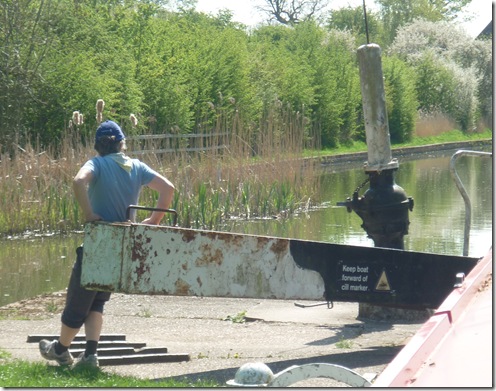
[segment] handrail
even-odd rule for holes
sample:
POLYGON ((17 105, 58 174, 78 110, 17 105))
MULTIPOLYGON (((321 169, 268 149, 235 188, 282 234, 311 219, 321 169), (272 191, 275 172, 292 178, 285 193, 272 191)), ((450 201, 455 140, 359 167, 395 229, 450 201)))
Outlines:
POLYGON ((458 150, 452 157, 450 161, 450 171, 451 175, 454 180, 456 185, 464 200, 465 204, 465 217, 464 234, 463 257, 468 255, 469 242, 469 238, 471 226, 471 202, 467 192, 460 179, 456 170, 455 164, 457 159, 462 156, 474 156, 472 157, 487 156, 492 157, 492 152, 485 152, 465 150, 458 150))
POLYGON ((173 226, 177 226, 177 219, 178 215, 176 210, 172 209, 165 209, 150 207, 135 205, 129 205, 126 211, 126 217, 128 221, 130 218, 130 213, 131 209, 141 210, 156 211, 170 213, 174 214, 173 222, 173 226))

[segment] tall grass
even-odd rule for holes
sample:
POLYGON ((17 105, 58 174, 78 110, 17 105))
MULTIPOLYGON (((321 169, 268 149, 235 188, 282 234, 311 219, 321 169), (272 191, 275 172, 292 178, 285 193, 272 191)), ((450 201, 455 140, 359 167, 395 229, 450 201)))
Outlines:
MULTIPOLYGON (((223 223, 232 218, 261 218, 285 216, 292 213, 303 205, 305 201, 317 195, 319 183, 314 167, 301 161, 301 152, 308 143, 305 133, 305 128, 300 115, 284 107, 280 106, 268 112, 259 125, 246 128, 242 127, 238 111, 216 113, 215 128, 198 129, 200 132, 222 134, 227 132, 229 136, 220 140, 209 138, 211 144, 204 147, 211 147, 222 143, 225 147, 195 154, 182 152, 160 156, 153 154, 145 155, 143 159, 153 166, 159 166, 161 171, 175 183, 177 191, 172 206, 178 213, 180 226, 197 228, 220 229, 223 223)), ((154 204, 149 191, 145 191, 142 199, 145 204, 154 204)))
MULTIPOLYGON (((294 112, 284 105, 275 104, 258 123, 245 127, 235 106, 229 110, 212 107, 211 117, 204 119, 197 133, 214 135, 198 143, 204 150, 199 152, 154 153, 159 147, 151 139, 134 146, 130 141, 128 153, 151 151, 139 157, 172 181, 177 188, 171 207, 178 212, 178 226, 188 228, 221 229, 230 219, 279 218, 288 216, 300 209, 307 209, 320 202, 319 177, 315 161, 301 157, 350 152, 366 151, 367 146, 363 142, 333 150, 320 151, 318 140, 320 135, 308 135, 304 113, 294 112)), ((0 236, 15 235, 27 232, 36 233, 64 233, 81 230, 84 222, 72 191, 72 179, 83 163, 94 155, 93 145, 85 145, 76 129, 68 131, 60 144, 55 147, 42 150, 36 142, 17 147, 13 154, 0 156, 0 236)), ((429 137, 418 137, 400 146, 417 145, 493 137, 490 129, 480 133, 466 134, 455 130, 438 134, 432 130, 429 137)), ((156 205, 157 194, 145 187, 140 199, 140 205, 152 207, 156 205)), ((163 223, 172 224, 173 216, 167 216, 163 223)), ((146 212, 138 211, 138 220, 146 217, 146 212)), ((183 139, 177 147, 186 147, 183 139)), ((439 128, 439 121, 433 125, 439 128)))
POLYGON ((18 146, 16 151, 11 155, 2 155, 0 162, 0 207, 2 211, 0 218, 0 233, 10 235, 27 231, 44 232, 64 231, 74 228, 73 221, 79 219, 79 211, 72 193, 72 179, 76 172, 76 168, 87 155, 81 145, 76 149, 69 145, 72 134, 60 145, 62 158, 54 159, 55 153, 50 150, 41 151, 39 147, 28 144, 23 147, 18 146))
MULTIPOLYGON (((221 139, 211 138, 207 147, 222 143, 226 148, 207 150, 200 152, 182 152, 159 154, 153 152, 154 146, 141 143, 140 148, 153 151, 140 157, 144 161, 171 180, 177 188, 171 207, 178 212, 178 225, 184 227, 219 229, 223 223, 232 218, 259 218, 289 215, 303 205, 308 205, 308 199, 318 195, 318 178, 312 165, 306 165, 299 159, 301 152, 308 144, 301 116, 282 106, 269 111, 259 125, 242 129, 237 110, 228 113, 219 110, 215 112, 214 128, 207 124, 197 132, 226 133, 230 135, 221 139)), ((85 145, 80 139, 78 133, 69 131, 56 149, 43 150, 34 143, 19 148, 11 155, 2 155, 0 162, 0 206, 3 212, 0 216, 0 234, 13 235, 28 231, 37 233, 68 232, 81 229, 84 222, 72 192, 72 179, 82 164, 94 155, 93 145, 85 145)), ((139 204, 152 207, 156 204, 157 194, 145 187, 139 204)), ((145 218, 146 212, 138 211, 138 219, 145 218)), ((172 215, 164 223, 172 224, 172 215)), ((132 156, 133 151, 131 147, 128 152, 132 156)))

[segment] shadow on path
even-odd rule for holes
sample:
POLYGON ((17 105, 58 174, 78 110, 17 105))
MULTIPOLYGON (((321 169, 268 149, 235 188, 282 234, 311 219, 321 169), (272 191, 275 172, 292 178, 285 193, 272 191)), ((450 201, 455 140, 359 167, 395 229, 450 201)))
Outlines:
MULTIPOLYGON (((278 361, 269 361, 265 362, 273 372, 275 374, 294 365, 301 365, 315 363, 324 363, 340 365, 353 370, 361 374, 360 368, 375 366, 387 365, 396 356, 403 346, 385 347, 372 347, 365 350, 338 353, 304 358, 278 361)), ((223 384, 227 381, 234 378, 239 367, 232 367, 223 369, 193 373, 167 378, 182 381, 190 381, 195 382, 201 380, 213 380, 223 384)), ((165 380, 163 378, 154 380, 165 380)))

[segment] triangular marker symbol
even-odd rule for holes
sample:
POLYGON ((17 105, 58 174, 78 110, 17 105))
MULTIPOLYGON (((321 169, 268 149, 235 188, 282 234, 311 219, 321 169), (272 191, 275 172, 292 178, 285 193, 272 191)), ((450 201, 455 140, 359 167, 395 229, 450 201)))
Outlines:
POLYGON ((389 291, 391 290, 387 276, 384 270, 383 270, 375 288, 375 290, 382 291, 389 291))

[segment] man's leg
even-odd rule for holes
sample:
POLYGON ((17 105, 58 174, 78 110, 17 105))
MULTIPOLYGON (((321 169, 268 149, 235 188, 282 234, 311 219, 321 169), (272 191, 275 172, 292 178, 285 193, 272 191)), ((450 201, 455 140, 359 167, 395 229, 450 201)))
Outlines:
POLYGON ((96 311, 91 311, 85 321, 86 345, 84 356, 88 357, 91 355, 96 355, 97 351, 98 343, 100 338, 103 322, 103 313, 96 311))
POLYGON ((85 321, 85 326, 86 340, 90 340, 99 341, 101 333, 103 322, 103 313, 96 311, 91 311, 85 321))
POLYGON ((60 336, 59 339, 59 343, 68 348, 69 348, 76 335, 77 335, 80 329, 81 328, 72 328, 62 323, 61 326, 60 336))
POLYGON ((64 310, 62 314, 62 321, 60 335, 59 339, 53 341, 41 340, 39 344, 40 353, 46 360, 55 360, 61 365, 68 365, 73 362, 73 358, 68 350, 74 338, 77 334, 84 323, 98 292, 88 291, 80 286, 82 255, 82 246, 76 250, 77 258, 73 267, 67 291, 67 296, 64 310))

